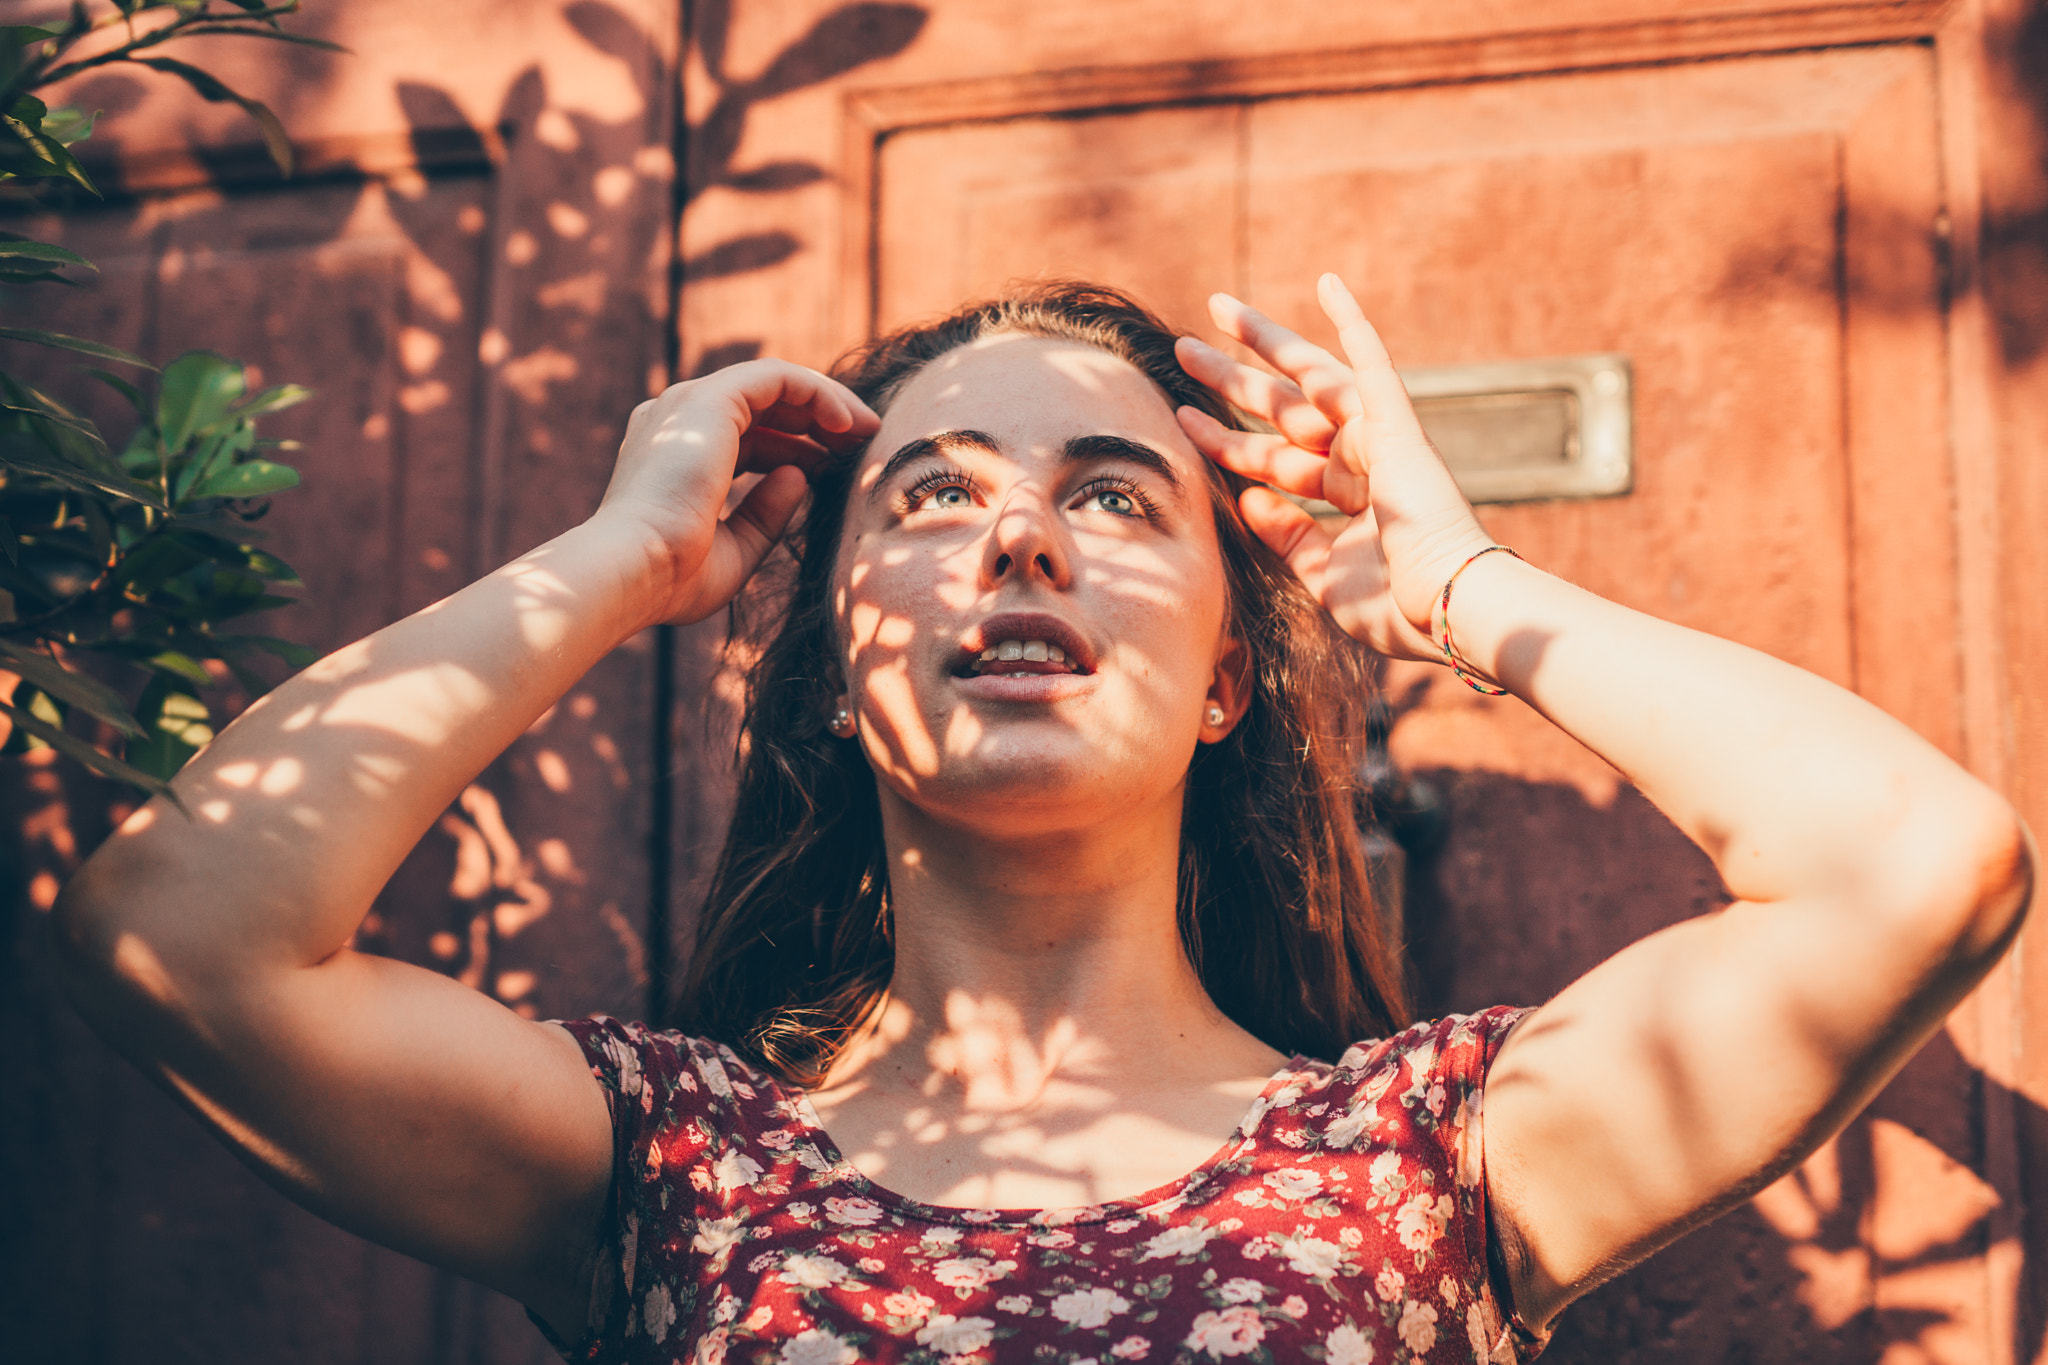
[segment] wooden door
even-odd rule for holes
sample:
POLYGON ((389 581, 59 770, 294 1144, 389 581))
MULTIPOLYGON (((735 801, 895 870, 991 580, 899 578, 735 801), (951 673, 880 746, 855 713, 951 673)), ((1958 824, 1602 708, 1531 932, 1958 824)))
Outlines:
MULTIPOLYGON (((1489 529, 1539 564, 1621 602, 1756 646, 1867 694, 1959 753, 1956 652, 1927 648, 1919 623, 1951 594, 1952 526, 1916 509, 1947 504, 1934 73, 1928 48, 1903 44, 1639 68, 976 121, 907 129, 883 142, 874 164, 874 326, 884 330, 1025 277, 1074 273, 1132 287, 1184 328, 1213 334, 1202 299, 1219 287, 1324 336, 1312 284, 1325 268, 1347 276, 1402 363, 1442 364, 1622 352, 1634 374, 1635 483, 1625 496, 1485 507, 1489 529)), ((1482 701, 1435 668, 1393 671, 1396 758, 1448 796, 1449 843, 1414 875, 1409 914, 1429 1009, 1540 1002, 1611 951, 1722 899, 1711 865, 1618 776, 1514 700, 1482 701)), ((1700 1359, 1742 1349, 1738 1301, 1754 1287, 1708 1270, 1784 1234, 1746 1214, 1656 1261, 1619 1293, 1678 1286, 1703 1321, 1700 1359)), ((1884 1105, 1841 1143, 1854 1157, 1939 1167, 1969 1151, 1968 1129, 1884 1105)), ((1789 1313, 1774 1347, 1805 1359, 1869 1334, 1853 1317, 1789 1313)), ((1560 1352, 1610 1355, 1615 1343, 1586 1323, 1599 1307, 1569 1317, 1560 1352)), ((1815 1247, 1858 1238, 1853 1229, 1798 1226, 1815 1247)), ((1763 1221, 1793 1225, 1791 1196, 1759 1205, 1763 1221)), ((1970 1095, 1933 1081, 1961 1120, 1970 1095)), ((1967 1303, 1910 1304, 1969 1316, 1967 1303)), ((1930 1246, 1890 1248, 1910 1260, 1930 1246)))
MULTIPOLYGON (((857 339, 1038 274, 1095 277, 1133 289, 1183 327, 1208 333, 1203 296, 1224 287, 1285 318, 1314 322, 1312 280, 1332 268, 1350 278, 1404 366, 1623 353, 1633 374, 1634 483, 1623 496, 1485 506, 1489 527, 1540 564, 1627 604, 1757 646, 1856 689, 2009 789, 2039 761, 2011 743, 1994 579, 2012 554, 1993 537, 1999 478, 1984 327, 2000 301, 1973 296, 1969 270, 1984 239, 1975 143, 2002 125, 1983 103, 2003 28, 1962 7, 1875 3, 1774 12, 1741 3, 1671 6, 1557 1, 1513 11, 1473 5, 1039 7, 1028 24, 989 5, 942 6, 903 57, 747 141, 754 160, 810 157, 837 177, 798 206, 705 202, 684 217, 684 236, 780 223, 805 248, 773 271, 684 292, 684 347, 709 354, 743 317, 753 344, 820 364, 857 339)), ((2013 1056, 2032 1056, 2002 977, 1965 1008, 1861 1121, 1791 1178, 1572 1309, 1552 1350, 1558 1360, 2013 1360, 2044 1346, 2019 1196, 2041 1110, 2013 1056)), ((1709 863, 1617 775, 1512 701, 1482 701, 1428 668, 1391 672, 1395 756, 1448 798, 1449 840, 1409 881, 1412 952, 1436 1010, 1542 998, 1629 941, 1724 899, 1709 863)), ((826 10, 740 4, 723 41, 769 45, 826 10)))

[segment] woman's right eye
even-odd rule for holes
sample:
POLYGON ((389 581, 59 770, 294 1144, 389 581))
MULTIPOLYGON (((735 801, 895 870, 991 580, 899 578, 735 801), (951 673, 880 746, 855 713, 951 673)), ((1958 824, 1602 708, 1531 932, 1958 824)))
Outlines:
POLYGON ((976 487, 971 477, 953 471, 936 471, 919 480, 906 491, 902 505, 905 512, 924 510, 960 510, 972 507, 975 502, 976 487))

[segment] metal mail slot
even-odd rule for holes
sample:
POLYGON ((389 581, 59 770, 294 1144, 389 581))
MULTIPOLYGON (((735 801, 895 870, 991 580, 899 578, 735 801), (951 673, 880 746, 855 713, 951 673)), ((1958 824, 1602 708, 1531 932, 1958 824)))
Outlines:
MULTIPOLYGON (((1403 369, 1401 374, 1423 426, 1468 497, 1478 503, 1607 496, 1629 491, 1632 481, 1631 367, 1625 354, 1592 355, 1403 369)), ((1340 515, 1326 503, 1303 502, 1320 516, 1340 515)))

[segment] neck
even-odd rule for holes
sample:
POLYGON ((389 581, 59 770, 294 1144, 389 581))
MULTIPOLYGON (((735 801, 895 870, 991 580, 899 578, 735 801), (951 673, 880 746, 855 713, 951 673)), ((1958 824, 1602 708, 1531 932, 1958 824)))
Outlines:
POLYGON ((1227 1065, 1271 1069, 1277 1058, 1217 1011, 1185 956, 1176 918, 1180 797, 1085 829, 1002 837, 942 824, 885 791, 882 800, 896 950, 893 977, 885 999, 833 1066, 828 1086, 878 1086, 930 1096, 949 1090, 970 1107, 1004 1109, 1030 1103, 1054 1078, 1124 1084, 1133 1076, 1156 1076, 1161 1085, 1183 1084, 1182 1070, 1227 1065))

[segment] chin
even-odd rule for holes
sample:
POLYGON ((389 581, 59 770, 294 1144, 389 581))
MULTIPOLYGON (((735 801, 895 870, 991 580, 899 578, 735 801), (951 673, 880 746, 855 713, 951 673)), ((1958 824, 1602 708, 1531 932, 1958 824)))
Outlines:
POLYGON ((1181 755, 1178 765, 1162 764, 1165 746, 1160 736, 1130 737, 1116 744, 1086 743, 1074 731, 1027 724, 986 732, 969 750, 944 754, 936 771, 904 781, 892 774, 877 774, 899 797, 937 823, 1005 838, 1086 829, 1124 818, 1157 802, 1174 798, 1184 781, 1189 755, 1181 755))

